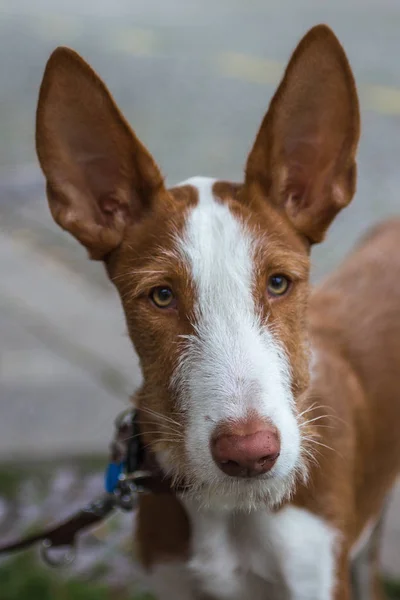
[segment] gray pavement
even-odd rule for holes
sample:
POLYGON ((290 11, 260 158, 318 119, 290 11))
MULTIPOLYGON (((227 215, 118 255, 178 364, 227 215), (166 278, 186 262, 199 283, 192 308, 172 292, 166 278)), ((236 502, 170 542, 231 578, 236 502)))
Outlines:
MULTIPOLYGON (((290 52, 305 31, 318 21, 330 24, 345 45, 359 85, 363 122, 359 164, 359 188, 354 204, 337 219, 326 243, 314 252, 314 281, 333 268, 349 250, 361 232, 381 218, 400 212, 399 190, 400 132, 400 3, 396 0, 337 0, 323 3, 318 0, 283 0, 279 3, 262 0, 98 0, 94 2, 50 0, 0 0, 0 223, 0 459, 29 455, 34 457, 105 451, 111 422, 139 381, 137 362, 125 332, 125 325, 119 302, 100 265, 87 261, 84 251, 52 223, 44 197, 43 182, 35 158, 33 136, 37 92, 46 59, 56 45, 70 45, 82 54, 105 80, 133 126, 155 156, 171 183, 199 174, 240 180, 246 153, 290 52)), ((385 537, 384 569, 400 575, 400 491, 395 497, 385 537)))

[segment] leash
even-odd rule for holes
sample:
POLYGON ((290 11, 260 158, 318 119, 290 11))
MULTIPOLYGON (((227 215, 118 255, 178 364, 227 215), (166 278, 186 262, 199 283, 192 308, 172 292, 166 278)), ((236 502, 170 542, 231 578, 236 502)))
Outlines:
POLYGON ((36 534, 0 546, 0 555, 25 550, 40 543, 40 555, 47 564, 54 567, 67 566, 76 559, 78 534, 108 518, 118 508, 127 511, 133 510, 137 505, 139 493, 172 493, 172 486, 170 480, 166 479, 153 458, 142 445, 139 427, 138 410, 130 409, 119 416, 115 422, 115 434, 111 446, 111 452, 110 461, 105 472, 104 482, 105 492, 96 499, 88 504, 65 520, 36 534))

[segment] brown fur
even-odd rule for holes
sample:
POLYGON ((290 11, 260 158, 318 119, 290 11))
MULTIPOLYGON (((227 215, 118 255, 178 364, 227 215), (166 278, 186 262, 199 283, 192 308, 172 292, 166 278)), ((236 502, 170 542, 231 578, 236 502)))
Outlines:
MULTIPOLYGON (((216 183, 213 190, 216 197, 250 228, 258 239, 257 276, 253 292, 257 304, 282 343, 291 363, 293 392, 303 424, 304 448, 316 455, 307 485, 300 482, 292 502, 325 518, 343 534, 338 559, 336 600, 350 598, 349 551, 370 518, 378 518, 384 499, 400 467, 400 440, 396 425, 400 418, 398 375, 400 367, 400 262, 397 257, 400 222, 388 223, 372 234, 337 272, 309 297, 309 253, 311 244, 322 240, 335 214, 349 203, 355 191, 355 156, 359 135, 358 99, 352 74, 341 45, 327 27, 319 26, 310 31, 297 48, 260 129, 247 163, 244 184, 216 183), (282 298, 273 298, 266 293, 268 277, 276 272, 290 277, 291 290, 282 298), (308 351, 310 339, 315 353, 309 378, 308 351)), ((166 190, 158 167, 124 120, 104 85, 78 55, 67 49, 57 49, 48 62, 40 94, 37 117, 37 151, 47 182, 49 204, 55 220, 87 247, 91 257, 105 260, 107 272, 120 293, 130 335, 140 359, 145 381, 137 394, 145 442, 158 449, 173 448, 175 464, 185 475, 185 415, 176 411, 176 400, 168 385, 180 355, 179 335, 193 333, 194 290, 187 268, 174 252, 174 234, 182 233, 188 209, 197 203, 197 191, 189 185, 166 190), (148 298, 152 287, 169 285, 179 300, 175 308, 157 310, 148 298)), ((141 499, 137 537, 142 559, 147 568, 159 561, 188 556, 191 527, 177 498, 160 496, 141 499)))

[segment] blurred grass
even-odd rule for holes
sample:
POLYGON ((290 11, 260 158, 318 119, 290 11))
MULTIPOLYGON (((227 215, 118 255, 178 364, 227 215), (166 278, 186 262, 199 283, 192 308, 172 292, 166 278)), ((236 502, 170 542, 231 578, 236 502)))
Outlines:
POLYGON ((12 468, 0 466, 0 491, 2 496, 7 499, 15 498, 17 494, 19 487, 21 483, 21 470, 17 468, 12 468))
MULTIPOLYGON (((124 590, 90 581, 81 580, 75 577, 68 579, 60 578, 59 572, 43 567, 35 561, 31 554, 23 554, 9 560, 0 566, 0 580, 1 600, 155 600, 151 595, 144 593, 130 593, 124 590)), ((385 589, 388 600, 400 600, 400 582, 392 581, 385 581, 385 589)))
POLYGON ((385 589, 388 599, 389 600, 400 600, 400 581, 387 580, 386 582, 385 580, 385 589))
MULTIPOLYGON (((24 464, 18 461, 3 462, 0 466, 0 495, 7 499, 11 499, 15 498, 22 482, 28 479, 40 484, 45 495, 55 470, 53 458, 46 461, 28 461, 24 464)), ((93 455, 87 456, 61 459, 57 459, 57 468, 67 467, 76 472, 77 479, 96 472, 103 472, 108 462, 108 457, 105 455, 93 455)))
POLYGON ((61 577, 59 571, 53 571, 38 564, 30 554, 22 554, 0 565, 0 594, 1 600, 154 600, 149 594, 131 593, 90 581, 81 580, 75 577, 65 579, 61 577))

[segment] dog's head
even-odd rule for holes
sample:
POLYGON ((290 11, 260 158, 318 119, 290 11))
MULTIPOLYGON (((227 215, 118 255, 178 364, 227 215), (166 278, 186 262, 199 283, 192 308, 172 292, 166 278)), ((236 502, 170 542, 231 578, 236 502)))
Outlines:
POLYGON ((71 50, 58 48, 48 61, 41 89, 37 115, 37 152, 46 177, 49 206, 56 222, 75 236, 87 248, 91 257, 103 261, 121 296, 129 332, 140 359, 144 381, 138 397, 144 435, 165 471, 187 484, 189 490, 204 501, 248 508, 262 502, 274 506, 291 493, 297 476, 306 477, 303 404, 308 382, 308 359, 306 318, 310 246, 321 241, 334 216, 349 203, 354 193, 356 176, 355 155, 359 134, 358 100, 352 74, 343 50, 333 33, 323 25, 309 31, 294 53, 255 140, 246 165, 243 185, 196 177, 167 190, 158 166, 127 124, 103 83, 84 61, 71 50))

